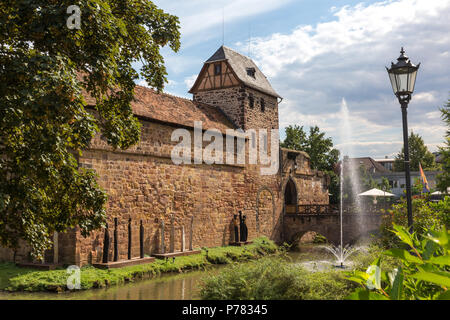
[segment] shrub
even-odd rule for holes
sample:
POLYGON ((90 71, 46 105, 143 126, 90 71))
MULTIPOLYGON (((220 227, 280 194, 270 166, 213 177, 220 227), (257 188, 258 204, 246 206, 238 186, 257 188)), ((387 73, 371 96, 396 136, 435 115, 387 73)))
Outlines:
POLYGON ((212 300, 251 300, 255 299, 262 300, 309 300, 318 299, 323 300, 342 299, 356 286, 342 277, 339 271, 320 272, 312 273, 305 270, 297 265, 289 263, 282 257, 272 257, 261 259, 255 262, 244 264, 235 264, 221 271, 219 274, 210 276, 203 280, 200 292, 201 299, 212 300))
MULTIPOLYGON (((429 201, 425 198, 414 198, 412 202, 412 206, 414 225, 414 230, 419 236, 424 234, 429 229, 439 230, 444 226, 448 229, 450 229, 450 197, 445 197, 445 199, 435 203, 429 201)), ((400 243, 397 237, 390 231, 394 224, 406 227, 408 225, 407 220, 407 212, 406 201, 404 200, 400 203, 392 206, 392 210, 388 210, 389 214, 385 216, 380 229, 380 235, 378 241, 379 245, 385 248, 397 247, 400 243)))
POLYGON ((394 248, 386 251, 370 265, 366 272, 355 270, 348 274, 348 279, 363 286, 346 298, 356 300, 407 300, 424 299, 428 300, 441 299, 450 300, 450 294, 450 255, 450 234, 444 226, 442 231, 428 230, 423 230, 425 235, 419 236, 415 233, 410 234, 406 228, 402 226, 394 225, 394 230, 392 231, 409 250, 394 248), (398 258, 402 264, 397 268, 386 271, 382 268, 381 263, 385 256, 398 258))

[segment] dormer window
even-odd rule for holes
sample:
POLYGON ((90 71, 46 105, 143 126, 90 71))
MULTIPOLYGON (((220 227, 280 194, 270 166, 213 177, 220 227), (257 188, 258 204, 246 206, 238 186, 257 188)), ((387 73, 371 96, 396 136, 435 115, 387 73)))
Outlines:
POLYGON ((250 68, 245 69, 247 70, 247 75, 252 77, 255 78, 255 68, 252 67, 250 68))
POLYGON ((214 74, 216 75, 220 75, 221 73, 221 64, 215 64, 214 67, 214 74))

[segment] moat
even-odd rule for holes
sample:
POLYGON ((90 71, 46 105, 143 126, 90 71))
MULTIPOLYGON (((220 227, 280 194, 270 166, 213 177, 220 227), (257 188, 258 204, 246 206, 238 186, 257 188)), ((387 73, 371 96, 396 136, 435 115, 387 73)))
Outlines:
MULTIPOLYGON (((215 266, 203 271, 194 271, 178 274, 167 274, 161 275, 152 279, 144 280, 103 289, 96 289, 65 293, 32 293, 20 292, 12 293, 0 292, 0 300, 6 300, 10 299, 17 300, 22 299, 29 300, 184 300, 199 299, 199 292, 202 279, 219 271, 226 266, 215 266)), ((304 246, 298 251, 292 251, 288 253, 288 258, 286 263, 302 264, 304 267, 313 271, 333 266, 334 259, 332 255, 321 249, 317 246, 304 246)))

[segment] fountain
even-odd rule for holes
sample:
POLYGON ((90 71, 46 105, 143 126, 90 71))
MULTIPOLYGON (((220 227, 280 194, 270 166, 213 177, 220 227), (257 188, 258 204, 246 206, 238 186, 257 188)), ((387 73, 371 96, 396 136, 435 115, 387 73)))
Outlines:
MULTIPOLYGON (((344 205, 343 201, 344 195, 344 165, 348 171, 350 185, 350 189, 346 191, 350 191, 355 195, 360 193, 359 178, 359 174, 358 169, 353 162, 348 159, 348 157, 344 157, 341 159, 340 172, 340 212, 339 210, 340 218, 340 243, 338 246, 330 245, 323 247, 328 251, 332 253, 336 258, 338 265, 334 267, 344 268, 344 263, 348 257, 359 249, 351 246, 348 244, 344 246, 343 237, 343 209, 344 205)), ((349 119, 349 113, 346 101, 343 98, 341 106, 341 113, 342 117, 341 126, 341 143, 343 146, 342 153, 347 155, 353 155, 353 151, 351 145, 351 127, 349 119)), ((359 214, 361 211, 361 205, 359 199, 355 198, 353 209, 359 214)), ((363 223, 361 219, 358 219, 360 230, 363 223)))

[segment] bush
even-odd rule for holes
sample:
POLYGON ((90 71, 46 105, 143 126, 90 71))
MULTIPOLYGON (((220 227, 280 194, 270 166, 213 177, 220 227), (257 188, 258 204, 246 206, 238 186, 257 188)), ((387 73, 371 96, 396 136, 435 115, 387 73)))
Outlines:
POLYGON ((219 274, 210 276, 203 280, 200 292, 201 299, 209 300, 327 300, 342 299, 355 288, 355 285, 344 279, 340 272, 336 271, 322 272, 311 273, 296 265, 287 262, 285 258, 281 257, 270 257, 261 259, 255 262, 244 264, 236 264, 221 271, 219 274))
POLYGON ((373 262, 365 272, 357 270, 347 274, 349 279, 363 286, 347 297, 348 299, 357 300, 432 300, 436 299, 450 300, 450 261, 450 234, 445 227, 441 231, 432 230, 423 230, 425 235, 410 234, 406 228, 402 226, 394 225, 394 233, 408 250, 395 248, 386 251, 373 262), (397 258, 402 264, 396 269, 384 269, 380 263, 386 256, 397 258))
MULTIPOLYGON (((429 229, 439 230, 444 226, 448 229, 450 229, 450 197, 445 197, 445 199, 435 203, 429 201, 425 198, 414 197, 412 202, 412 206, 414 226, 414 230, 418 236, 422 235, 429 229)), ((406 227, 408 225, 407 220, 407 212, 406 201, 404 200, 400 203, 392 206, 392 210, 388 210, 389 214, 385 216, 380 230, 380 236, 377 243, 384 248, 398 247, 400 243, 398 238, 391 231, 394 224, 406 227)))

